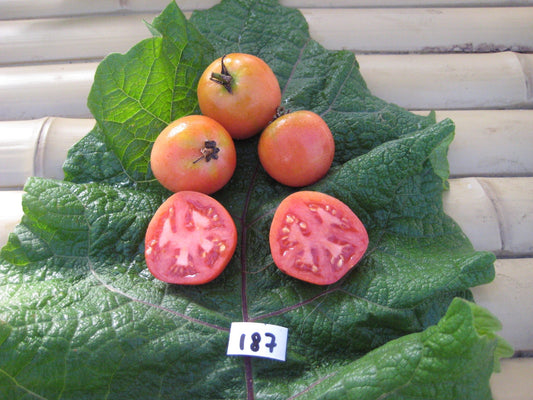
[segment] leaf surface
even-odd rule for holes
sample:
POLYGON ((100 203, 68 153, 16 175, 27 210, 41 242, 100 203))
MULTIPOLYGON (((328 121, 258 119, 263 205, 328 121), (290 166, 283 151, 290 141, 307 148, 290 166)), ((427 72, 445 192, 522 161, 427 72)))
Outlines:
POLYGON ((303 15, 272 0, 250 1, 228 0, 206 11, 195 12, 188 22, 173 2, 149 27, 156 37, 141 42, 124 55, 111 55, 100 64, 88 102, 97 122, 95 128, 70 150, 65 166, 66 181, 31 178, 25 188, 23 220, 0 252, 0 397, 12 399, 173 399, 206 398, 210 399, 361 398, 418 398, 436 385, 437 371, 452 369, 466 377, 450 376, 448 393, 460 393, 462 399, 490 396, 488 379, 499 357, 509 353, 484 312, 471 303, 470 287, 492 281, 494 254, 475 251, 457 224, 442 212, 442 193, 447 177, 446 149, 455 134, 452 120, 435 123, 433 116, 421 117, 376 98, 367 89, 354 56, 346 51, 328 51, 310 38, 303 15), (257 138, 237 142, 239 168, 227 186, 214 196, 227 207, 239 228, 239 243, 235 256, 221 276, 207 285, 192 287, 171 285, 155 280, 145 266, 143 251, 144 230, 156 209, 168 194, 150 175, 149 152, 157 134, 172 119, 198 111, 194 90, 199 76, 210 60, 229 51, 249 52, 263 57, 274 69, 283 92, 283 106, 292 109, 310 109, 325 117, 336 139, 335 165, 324 179, 307 189, 328 193, 347 203, 366 225, 370 239, 369 250, 358 266, 337 284, 321 288, 283 275, 273 264, 268 245, 268 232, 275 207, 293 190, 273 182, 263 171, 256 155, 257 138), (281 325, 290 329, 287 362, 225 356, 231 321, 254 321, 281 325), (461 322, 446 340, 431 341, 456 320, 461 322), (447 346, 471 346, 468 356, 448 350, 447 346), (390 391, 369 395, 369 388, 381 387, 386 380, 390 391), (379 370, 380 360, 386 360, 387 368, 379 370), (429 365, 425 370, 416 367, 415 362, 429 365))

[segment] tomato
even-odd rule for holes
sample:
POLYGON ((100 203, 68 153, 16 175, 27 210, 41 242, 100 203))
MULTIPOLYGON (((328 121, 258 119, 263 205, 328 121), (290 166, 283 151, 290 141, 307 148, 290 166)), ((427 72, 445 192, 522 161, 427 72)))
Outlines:
POLYGON ((222 188, 232 176, 236 167, 236 152, 233 140, 225 128, 213 119, 200 115, 192 115, 178 119, 167 126, 160 134, 155 141, 151 153, 151 166, 153 174, 162 185, 173 192, 184 190, 192 190, 210 194, 222 188))
POLYGON ((277 108, 281 102, 281 91, 276 77, 270 67, 261 59, 253 55, 241 53, 231 53, 212 62, 203 73, 199 81, 197 91, 199 104, 202 114, 212 117, 223 125, 234 139, 243 139, 248 138, 260 132, 274 116, 277 108))
POLYGON ((277 118, 262 132, 258 145, 258 153, 262 166, 270 176, 280 183, 293 187, 301 187, 314 183, 323 177, 331 167, 335 150, 334 138, 326 122, 318 115, 310 111, 303 110, 288 113, 277 118))
POLYGON ((271 252, 274 262, 280 270, 291 276, 313 284, 324 285, 335 283, 354 267, 364 254, 368 246, 368 233, 360 220, 346 204, 334 197, 323 193, 311 191, 300 191, 290 195, 281 202, 274 215, 270 230, 269 239, 271 252))
POLYGON ((193 285, 206 283, 216 278, 224 270, 234 253, 237 241, 237 234, 236 227, 229 213, 218 201, 203 193, 191 191, 182 191, 174 194, 165 201, 156 212, 149 223, 145 237, 145 259, 148 267, 153 276, 162 281, 175 284, 193 285))

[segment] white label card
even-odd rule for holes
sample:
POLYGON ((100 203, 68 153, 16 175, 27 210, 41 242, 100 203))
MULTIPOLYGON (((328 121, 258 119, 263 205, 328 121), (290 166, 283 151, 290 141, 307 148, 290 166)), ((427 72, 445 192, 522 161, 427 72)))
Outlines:
POLYGON ((273 359, 281 361, 285 361, 287 344, 288 330, 287 328, 275 325, 250 322, 233 322, 231 325, 227 351, 227 355, 238 356, 252 356, 273 359))

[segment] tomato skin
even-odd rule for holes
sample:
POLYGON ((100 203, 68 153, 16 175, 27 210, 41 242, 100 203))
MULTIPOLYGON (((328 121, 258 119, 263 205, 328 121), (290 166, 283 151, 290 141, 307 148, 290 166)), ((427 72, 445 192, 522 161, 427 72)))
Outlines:
POLYGON ((228 212, 218 201, 203 193, 191 191, 181 191, 172 195, 161 205, 152 218, 148 226, 145 236, 145 259, 149 270, 155 278, 168 283, 187 285, 194 285, 207 283, 219 276, 225 268, 233 255, 237 244, 237 231, 233 220, 228 212))
POLYGON ((174 192, 185 190, 197 191, 208 194, 213 193, 222 188, 231 178, 236 168, 236 152, 233 140, 225 128, 213 119, 200 115, 190 115, 176 120, 169 124, 156 139, 151 151, 151 165, 152 171, 157 180, 165 187, 174 192), (219 150, 216 154, 216 158, 204 156, 201 149, 205 149, 207 141, 214 141, 219 150))
POLYGON ((274 215, 269 234, 270 249, 275 264, 283 272, 295 278, 318 285, 326 285, 335 283, 353 268, 366 252, 369 240, 367 232, 363 224, 348 206, 336 198, 320 192, 308 191, 300 191, 290 195, 281 202, 274 215))
POLYGON ((328 125, 320 116, 310 111, 303 110, 288 113, 277 118, 262 132, 258 145, 258 153, 262 166, 271 177, 282 184, 293 187, 302 187, 314 183, 323 177, 331 167, 335 151, 335 142, 328 125))
POLYGON ((260 132, 274 116, 281 102, 281 91, 276 77, 270 67, 261 59, 253 55, 242 53, 232 53, 224 56, 224 64, 232 79, 231 84, 231 93, 221 84, 216 82, 211 79, 213 73, 220 74, 222 70, 222 57, 212 62, 203 73, 198 84, 197 92, 200 109, 203 114, 211 117, 223 125, 234 139, 246 139, 260 132))

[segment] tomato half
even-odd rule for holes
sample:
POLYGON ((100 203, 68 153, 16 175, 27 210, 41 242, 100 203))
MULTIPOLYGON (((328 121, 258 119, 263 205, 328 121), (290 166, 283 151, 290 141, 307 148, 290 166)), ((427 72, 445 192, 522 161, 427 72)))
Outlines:
POLYGON ((153 174, 162 185, 173 192, 184 190, 192 190, 210 194, 222 188, 232 176, 236 167, 236 152, 233 140, 224 127, 214 120, 208 117, 200 115, 190 115, 176 120, 167 126, 155 140, 151 153, 151 166, 153 174))
POLYGON ((174 194, 167 199, 155 213, 148 226, 145 237, 145 259, 148 267, 153 276, 162 281, 175 284, 193 285, 206 283, 216 278, 224 270, 234 253, 237 241, 237 234, 236 227, 229 213, 218 201, 203 193, 190 191, 182 191, 174 194))
POLYGON ((262 165, 267 173, 280 183, 293 187, 301 187, 314 183, 323 177, 331 167, 335 151, 335 143, 331 132, 325 121, 318 114, 303 110, 288 113, 277 118, 262 132, 258 145, 258 154, 262 165))
POLYGON ((223 125, 234 139, 243 139, 248 138, 260 132, 274 116, 281 102, 281 91, 276 77, 270 67, 261 59, 253 55, 242 53, 231 53, 212 62, 203 73, 199 81, 197 91, 199 104, 202 114, 212 117, 223 125))
POLYGON ((335 283, 354 267, 364 254, 368 246, 368 234, 363 224, 348 206, 336 198, 323 193, 310 191, 300 191, 290 195, 281 202, 274 215, 270 230, 269 239, 271 252, 274 262, 280 270, 293 277, 313 284, 324 285, 335 283))

